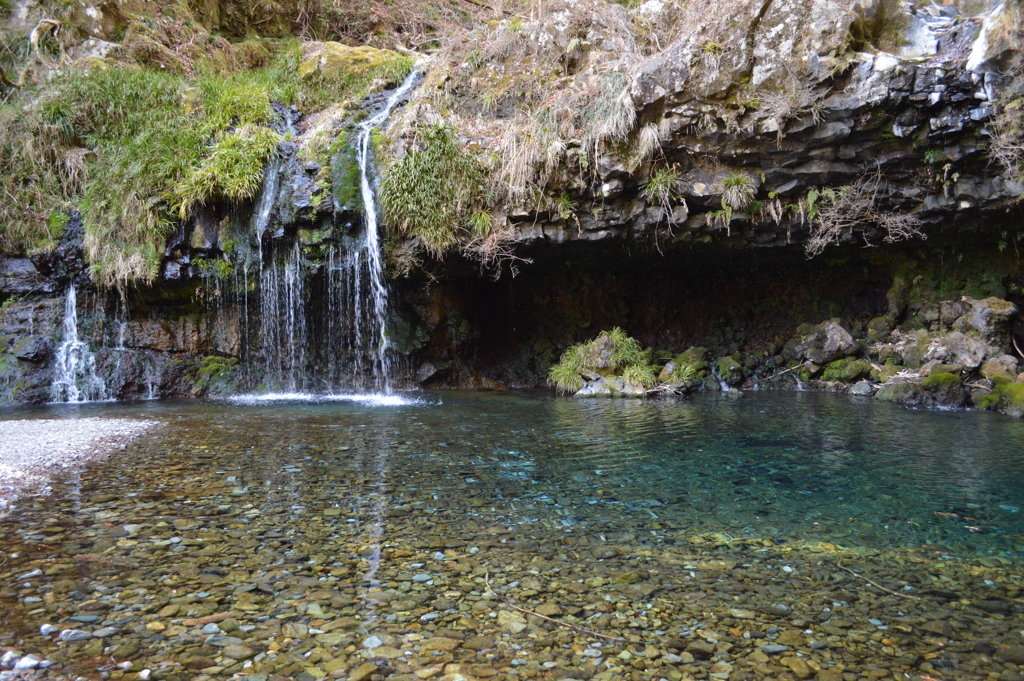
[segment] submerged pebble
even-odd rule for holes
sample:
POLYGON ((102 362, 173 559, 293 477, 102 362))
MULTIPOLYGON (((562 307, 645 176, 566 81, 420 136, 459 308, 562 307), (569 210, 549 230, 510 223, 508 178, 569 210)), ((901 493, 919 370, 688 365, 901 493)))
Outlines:
MULTIPOLYGON (((824 472, 807 451, 788 452, 789 441, 719 459, 695 450, 675 479, 644 448, 612 453, 599 448, 575 467, 570 457, 601 427, 604 443, 626 441, 636 414, 674 418, 664 407, 609 405, 583 429, 571 418, 522 433, 526 420, 474 410, 472 420, 445 425, 445 452, 394 425, 359 412, 261 412, 261 420, 221 412, 214 421, 184 414, 175 437, 148 435, 77 480, 56 481, 52 496, 29 499, 0 530, 9 561, 0 568, 0 604, 11 627, 0 633, 1 667, 36 654, 35 677, 178 681, 302 679, 464 679, 514 681, 546 677, 600 681, 788 678, 830 681, 916 677, 968 681, 1018 672, 1024 656, 1017 648, 1024 617, 1015 605, 1024 591, 1010 547, 1014 539, 991 534, 976 538, 961 525, 994 517, 1011 524, 1018 516, 988 507, 946 511, 959 518, 927 514, 867 480, 860 500, 852 493, 803 495, 824 472), (924 525, 886 529, 873 515, 876 502, 924 525), (961 536, 991 548, 981 553, 956 544, 961 536), (492 449, 486 442, 514 437, 516 445, 492 449), (931 531, 945 543, 926 543, 931 531)), ((828 484, 845 485, 849 469, 828 484)))

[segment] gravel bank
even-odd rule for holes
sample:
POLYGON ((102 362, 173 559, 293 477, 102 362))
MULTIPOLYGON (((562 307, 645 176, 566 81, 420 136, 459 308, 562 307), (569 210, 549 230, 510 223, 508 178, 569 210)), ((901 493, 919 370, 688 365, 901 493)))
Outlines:
POLYGON ((53 470, 80 464, 116 449, 151 427, 159 424, 155 421, 120 419, 84 418, 84 419, 0 421, 0 512, 7 508, 11 501, 28 488, 35 489, 44 484, 53 470))

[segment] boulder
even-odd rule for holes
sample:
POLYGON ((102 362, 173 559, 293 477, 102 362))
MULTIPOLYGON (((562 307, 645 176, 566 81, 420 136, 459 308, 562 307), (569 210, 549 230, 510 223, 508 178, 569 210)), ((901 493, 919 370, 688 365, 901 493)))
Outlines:
POLYGON ((956 374, 948 373, 933 373, 922 381, 921 386, 926 392, 931 400, 937 405, 955 407, 964 407, 970 402, 970 391, 963 383, 956 374))
POLYGON ((1019 364, 1017 359, 1009 355, 1004 354, 985 361, 981 365, 980 371, 986 379, 992 380, 998 377, 1003 377, 1011 381, 1015 380, 1018 374, 1019 368, 1019 364))
POLYGON ((911 382, 901 381, 895 382, 887 383, 880 387, 875 395, 877 399, 885 401, 898 403, 910 406, 927 406, 931 401, 928 395, 920 385, 911 382))
POLYGON ((615 352, 615 345, 611 338, 606 334, 601 334, 593 341, 589 345, 587 349, 591 366, 600 372, 612 369, 612 359, 615 352))
POLYGON ((667 363, 660 373, 658 380, 678 390, 690 391, 699 387, 707 377, 709 365, 707 359, 707 352, 705 348, 699 347, 693 347, 678 355, 667 363))
POLYGON ((717 373, 725 384, 731 387, 738 387, 744 382, 745 374, 743 365, 735 356, 721 357, 715 363, 717 369, 717 373))
POLYGON ((787 343, 782 354, 786 360, 807 360, 819 365, 825 365, 841 358, 856 354, 860 351, 860 347, 849 332, 843 327, 838 319, 834 319, 825 322, 815 327, 806 335, 792 339, 787 343))
POLYGON ((352 78, 370 78, 385 74, 388 63, 402 55, 389 50, 383 50, 368 46, 351 47, 337 42, 314 42, 305 47, 302 61, 298 67, 299 75, 304 78, 317 76, 329 80, 336 80, 352 78))
POLYGON ((1003 347, 1008 342, 1007 333, 1009 321, 1018 311, 1017 306, 1008 301, 993 297, 979 300, 965 296, 962 300, 967 308, 966 312, 954 323, 954 327, 959 331, 968 333, 975 332, 985 341, 1003 347))
POLYGON ((872 396, 875 391, 873 384, 867 380, 861 380, 849 389, 849 395, 872 396))
POLYGON ((941 338, 934 342, 924 355, 925 360, 939 360, 944 363, 961 365, 966 369, 974 369, 980 366, 986 355, 986 347, 985 343, 975 338, 970 337, 959 331, 955 331, 947 337, 941 338))

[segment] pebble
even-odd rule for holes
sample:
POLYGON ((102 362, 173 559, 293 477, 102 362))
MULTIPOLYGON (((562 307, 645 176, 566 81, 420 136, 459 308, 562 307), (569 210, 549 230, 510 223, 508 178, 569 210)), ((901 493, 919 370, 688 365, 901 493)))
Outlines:
POLYGON ((68 629, 60 631, 59 638, 61 641, 68 642, 83 641, 92 638, 92 633, 82 630, 68 629))
MULTIPOLYGON (((793 541, 778 549, 761 534, 745 542, 668 536, 670 513, 655 499, 629 498, 605 485, 609 517, 585 516, 551 486, 544 487, 554 506, 507 486, 500 500, 488 490, 453 502, 427 473, 405 478, 394 468, 380 522, 338 493, 348 479, 376 485, 368 466, 345 468, 364 445, 343 461, 275 440, 265 444, 247 431, 236 431, 219 453, 191 447, 224 437, 214 428, 168 445, 166 472, 109 459, 102 480, 82 480, 73 503, 59 492, 30 505, 0 536, 14 557, 0 573, 12 636, 0 642, 14 665, 26 651, 41 657, 34 673, 38 681, 72 677, 70 669, 132 681, 344 679, 523 681, 548 677, 600 681, 681 681, 685 679, 784 678, 844 681, 843 674, 869 679, 927 675, 949 681, 1019 681, 1014 660, 1023 660, 1024 615, 1013 608, 1023 591, 1013 561, 988 553, 983 563, 950 551, 946 558, 920 549, 870 548, 852 539, 841 547, 793 541), (254 473, 245 447, 264 447, 303 466, 280 473, 280 462, 254 473), (912 580, 922 598, 890 598, 836 567, 839 561, 893 591, 912 580), (89 618, 77 645, 57 644, 54 624, 70 627, 68 616, 89 618), (627 641, 597 638, 512 610, 505 602, 627 641), (40 554, 37 543, 49 545, 45 573, 22 581, 40 554), (260 489, 260 499, 239 500, 230 494, 233 488, 260 489), (555 513, 557 535, 545 535, 545 513, 555 513), (777 574, 785 562, 797 567, 801 578, 777 574), (635 510, 644 522, 633 526, 622 520, 635 510), (280 488, 277 476, 292 475, 294 487, 280 488), (372 557, 376 583, 366 580, 372 557), (341 509, 337 516, 320 512, 326 507, 341 509)), ((528 491, 549 484, 530 472, 528 491)), ((377 447, 365 429, 356 436, 377 447)))
POLYGON ((29 670, 37 668, 42 660, 36 655, 30 654, 23 657, 15 663, 13 669, 16 671, 29 670))
POLYGON ((206 637, 205 642, 206 644, 222 648, 228 645, 235 644, 241 645, 244 641, 238 638, 219 634, 214 634, 206 637))
POLYGON ((760 650, 766 654, 777 654, 788 651, 790 650, 789 646, 776 644, 769 644, 760 647, 760 650))

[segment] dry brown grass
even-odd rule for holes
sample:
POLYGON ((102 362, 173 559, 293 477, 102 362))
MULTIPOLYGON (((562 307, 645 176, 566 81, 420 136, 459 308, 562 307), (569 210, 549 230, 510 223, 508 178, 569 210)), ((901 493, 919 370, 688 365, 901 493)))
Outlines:
POLYGON ((859 231, 867 245, 872 245, 864 233, 865 227, 873 225, 884 233, 883 242, 892 243, 912 238, 926 239, 920 219, 909 213, 895 211, 880 204, 887 182, 879 167, 872 172, 866 173, 851 184, 835 189, 823 190, 815 205, 810 235, 805 245, 805 251, 809 258, 818 255, 831 245, 839 244, 844 237, 852 236, 859 231))

